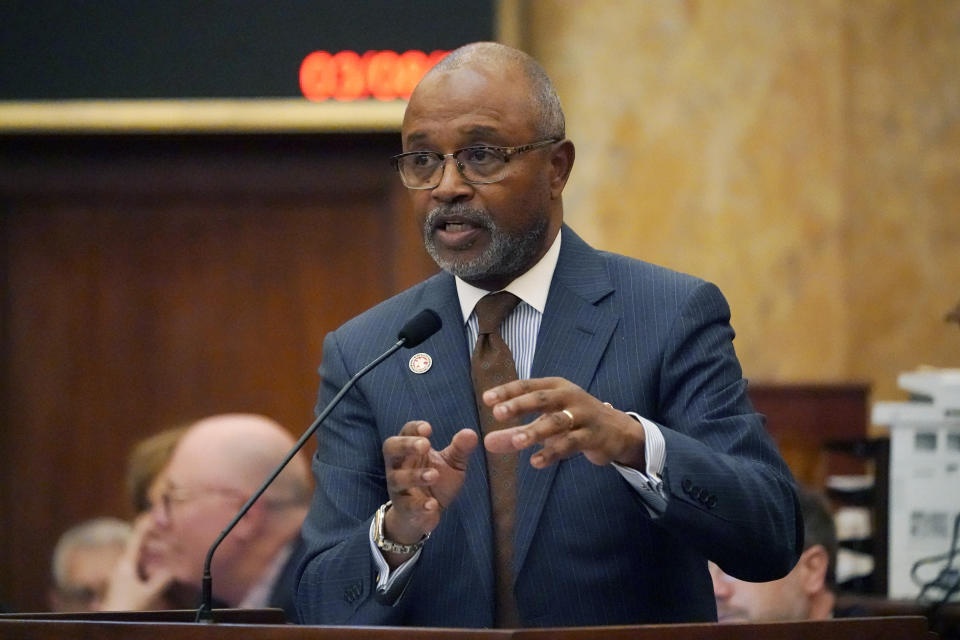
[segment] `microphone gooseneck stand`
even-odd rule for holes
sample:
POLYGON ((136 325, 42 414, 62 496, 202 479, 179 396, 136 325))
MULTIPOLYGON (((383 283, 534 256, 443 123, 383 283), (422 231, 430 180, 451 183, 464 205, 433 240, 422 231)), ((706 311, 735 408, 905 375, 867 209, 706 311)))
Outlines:
POLYGON ((398 341, 377 358, 362 368, 344 385, 312 423, 280 463, 222 531, 207 552, 204 563, 201 590, 201 603, 197 611, 195 622, 213 624, 212 605, 212 580, 211 567, 213 555, 220 544, 252 506, 261 496, 290 461, 309 439, 327 416, 360 378, 402 347, 414 347, 438 331, 442 327, 440 317, 431 309, 425 309, 408 321, 398 334, 398 341))

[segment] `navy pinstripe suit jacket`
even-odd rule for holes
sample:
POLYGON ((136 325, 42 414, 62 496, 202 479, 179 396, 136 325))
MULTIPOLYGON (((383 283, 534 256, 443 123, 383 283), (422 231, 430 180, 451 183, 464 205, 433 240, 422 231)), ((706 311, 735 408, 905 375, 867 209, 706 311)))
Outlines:
MULTIPOLYGON (((753 581, 779 578, 791 569, 802 546, 802 525, 789 472, 749 402, 733 346, 728 306, 718 288, 701 280, 640 261, 594 250, 564 225, 561 252, 542 318, 532 376, 563 376, 621 410, 632 410, 662 425, 667 451, 664 480, 669 502, 664 514, 652 519, 636 493, 612 467, 595 467, 580 454, 542 471, 528 466, 530 451, 520 454, 515 538, 515 595, 526 626, 570 626, 716 620, 715 603, 705 561, 712 559, 732 575, 753 581)), ((387 499, 381 445, 409 420, 422 419, 432 423, 434 448, 444 448, 459 429, 477 426, 468 352, 453 277, 443 272, 356 317, 325 338, 322 370, 322 406, 352 374, 394 342, 400 325, 423 308, 433 308, 442 318, 444 328, 414 350, 403 350, 361 380, 319 430, 314 469, 318 487, 302 532, 309 548, 300 570, 297 606, 304 624, 492 627, 494 590, 490 510, 482 445, 472 455, 462 491, 426 545, 403 595, 393 606, 377 602, 368 531, 373 513, 387 499), (433 367, 424 375, 413 374, 407 360, 421 350, 433 356, 433 367)))

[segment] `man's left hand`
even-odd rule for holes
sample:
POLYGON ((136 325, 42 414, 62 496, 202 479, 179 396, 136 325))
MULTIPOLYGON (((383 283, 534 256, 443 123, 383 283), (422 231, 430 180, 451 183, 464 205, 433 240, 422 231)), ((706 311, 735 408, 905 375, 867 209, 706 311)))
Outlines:
POLYGON ((485 391, 482 397, 484 403, 491 407, 495 418, 504 421, 531 412, 540 412, 540 416, 527 425, 498 430, 487 434, 484 439, 485 448, 492 453, 507 453, 524 449, 538 443, 543 444, 543 449, 533 454, 530 460, 534 468, 542 468, 582 451, 592 464, 603 465, 614 462, 640 470, 644 470, 644 451, 645 435, 642 425, 635 419, 592 396, 578 386, 563 378, 552 377, 514 381, 485 391))

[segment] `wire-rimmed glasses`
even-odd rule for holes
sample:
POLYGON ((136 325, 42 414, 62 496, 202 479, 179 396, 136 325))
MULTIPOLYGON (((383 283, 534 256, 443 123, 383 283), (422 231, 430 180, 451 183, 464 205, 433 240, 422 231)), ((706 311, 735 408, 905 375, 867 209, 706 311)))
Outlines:
POLYGON ((490 184, 503 180, 507 172, 507 166, 512 156, 562 141, 562 138, 552 138, 514 147, 504 147, 484 145, 477 145, 459 149, 447 154, 431 151, 414 151, 398 154, 391 159, 398 172, 404 185, 410 189, 432 189, 440 184, 447 157, 453 157, 457 168, 464 181, 471 184, 490 184))

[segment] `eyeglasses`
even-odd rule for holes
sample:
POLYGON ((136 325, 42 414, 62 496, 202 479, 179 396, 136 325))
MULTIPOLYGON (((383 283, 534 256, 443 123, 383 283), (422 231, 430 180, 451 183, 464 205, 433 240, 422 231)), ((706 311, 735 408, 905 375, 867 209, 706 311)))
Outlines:
POLYGON ((553 138, 515 147, 473 146, 459 149, 447 154, 430 151, 412 151, 393 156, 392 162, 398 171, 403 183, 407 188, 420 190, 436 188, 440 183, 447 157, 453 157, 458 170, 465 182, 472 184, 491 184, 503 180, 507 172, 506 168, 512 156, 536 149, 553 143, 560 142, 563 138, 553 138))
POLYGON ((174 503, 188 502, 204 496, 215 495, 234 496, 239 499, 243 499, 243 494, 239 490, 227 488, 204 488, 192 489, 169 487, 159 496, 159 504, 166 519, 170 520, 174 503))
MULTIPOLYGON (((148 499, 148 510, 152 510, 155 505, 159 505, 165 519, 170 521, 174 504, 187 502, 204 497, 215 495, 233 497, 241 502, 250 497, 242 490, 222 487, 204 487, 192 489, 172 487, 168 487, 158 496, 156 500, 148 499)), ((260 501, 270 509, 280 509, 288 507, 305 505, 304 500, 296 497, 275 497, 268 498, 264 497, 260 501)))

